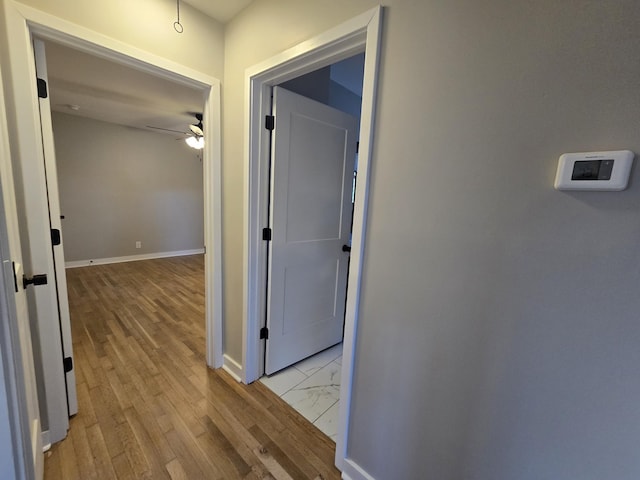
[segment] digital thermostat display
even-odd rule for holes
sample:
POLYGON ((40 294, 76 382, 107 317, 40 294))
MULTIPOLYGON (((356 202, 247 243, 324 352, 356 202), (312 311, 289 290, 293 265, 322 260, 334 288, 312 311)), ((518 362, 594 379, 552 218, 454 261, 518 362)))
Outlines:
POLYGON ((571 180, 610 180, 614 162, 613 158, 604 160, 596 160, 576 161, 575 160, 571 180))
POLYGON ((576 153, 569 153, 560 155, 554 187, 559 190, 584 190, 617 191, 624 190, 628 184, 634 153, 628 150, 617 151, 576 153))

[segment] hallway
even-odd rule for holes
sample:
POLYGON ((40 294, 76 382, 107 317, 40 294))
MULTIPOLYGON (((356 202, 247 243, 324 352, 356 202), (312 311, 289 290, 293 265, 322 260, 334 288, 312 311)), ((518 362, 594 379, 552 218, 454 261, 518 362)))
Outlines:
POLYGON ((72 418, 68 438, 57 444, 46 454, 45 475, 46 479, 230 479, 339 479, 340 475, 333 465, 335 444, 260 382, 247 386, 238 383, 222 370, 208 370, 205 363, 204 289, 203 257, 199 255, 71 269, 67 271, 80 413, 72 418))

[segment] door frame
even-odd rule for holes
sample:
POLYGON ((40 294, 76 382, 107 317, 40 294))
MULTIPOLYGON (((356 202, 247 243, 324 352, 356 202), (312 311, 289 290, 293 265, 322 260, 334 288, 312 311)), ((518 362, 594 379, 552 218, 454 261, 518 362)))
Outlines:
POLYGON ((271 112, 271 88, 276 85, 366 51, 359 142, 358 177, 354 209, 351 258, 347 292, 340 399, 340 412, 336 448, 335 465, 342 470, 348 465, 347 450, 348 430, 354 367, 354 357, 366 226, 370 171, 374 135, 375 103, 381 37, 382 7, 378 6, 329 30, 248 69, 245 78, 245 156, 244 187, 245 209, 244 213, 243 316, 243 354, 242 381, 248 384, 258 379, 263 368, 264 343, 258 337, 264 319, 265 305, 267 242, 262 241, 262 228, 267 227, 270 141, 270 132, 264 128, 263 118, 271 112))
MULTIPOLYGON (((42 151, 38 101, 35 80, 34 52, 31 42, 32 35, 49 40, 191 87, 201 89, 205 100, 204 117, 204 134, 208 138, 203 151, 203 163, 205 262, 206 328, 206 362, 209 367, 218 369, 222 364, 222 270, 221 247, 221 124, 220 81, 213 77, 67 21, 11 0, 5 0, 5 17, 9 39, 8 46, 13 106, 10 115, 16 147, 16 162, 23 173, 33 171, 38 172, 35 178, 43 176, 44 160, 42 151)), ((53 442, 65 437, 68 419, 61 420, 61 409, 57 408, 49 420, 54 422, 57 431, 43 432, 43 436, 53 442)), ((30 195, 38 208, 46 208, 42 196, 46 199, 46 192, 39 191, 30 195)), ((43 353, 43 363, 61 361, 61 358, 45 358, 43 353)), ((48 270, 44 264, 31 266, 44 272, 48 270)), ((60 335, 50 337, 58 340, 60 335)), ((38 232, 47 236, 49 232, 38 232)), ((24 214, 29 215, 29 208, 24 214)))
MULTIPOLYGON (((5 462, 11 456, 14 475, 16 479, 35 479, 43 477, 44 461, 42 449, 35 377, 28 326, 20 324, 29 320, 19 316, 17 295, 25 295, 14 291, 13 277, 16 273, 16 268, 12 261, 21 261, 12 248, 16 250, 20 248, 18 234, 18 221, 12 180, 13 176, 10 162, 11 154, 6 120, 2 72, 0 72, 0 168, 0 263, 1 267, 0 278, 0 428, 2 438, 0 442, 5 447, 2 455, 5 462)), ((22 298, 23 304, 26 308, 26 299, 22 298)))
MULTIPOLYGON (((28 391, 26 379, 35 373, 26 371, 18 328, 18 320, 12 274, 13 269, 10 251, 4 201, 2 191, 4 186, 0 184, 0 262, 2 270, 0 275, 0 440, 3 447, 2 457, 4 462, 11 467, 15 479, 32 479, 43 473, 43 454, 35 449, 42 448, 37 439, 33 444, 27 409, 28 391)), ((34 427, 39 427, 39 421, 34 427)))

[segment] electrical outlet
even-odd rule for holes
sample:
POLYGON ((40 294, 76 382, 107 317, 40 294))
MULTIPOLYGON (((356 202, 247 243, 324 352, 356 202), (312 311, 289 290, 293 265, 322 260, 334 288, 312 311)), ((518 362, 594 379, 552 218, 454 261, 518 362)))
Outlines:
POLYGON ((140 241, 136 241, 136 249, 140 249, 142 245, 142 242, 140 241))

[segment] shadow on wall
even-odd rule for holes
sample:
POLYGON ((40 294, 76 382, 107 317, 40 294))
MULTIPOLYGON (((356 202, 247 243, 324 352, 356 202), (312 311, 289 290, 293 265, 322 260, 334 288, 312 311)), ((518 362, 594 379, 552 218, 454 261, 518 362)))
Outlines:
POLYGON ((364 53, 348 58, 337 63, 315 71, 281 84, 281 87, 347 113, 359 119, 361 114, 362 90, 364 71, 364 53))

